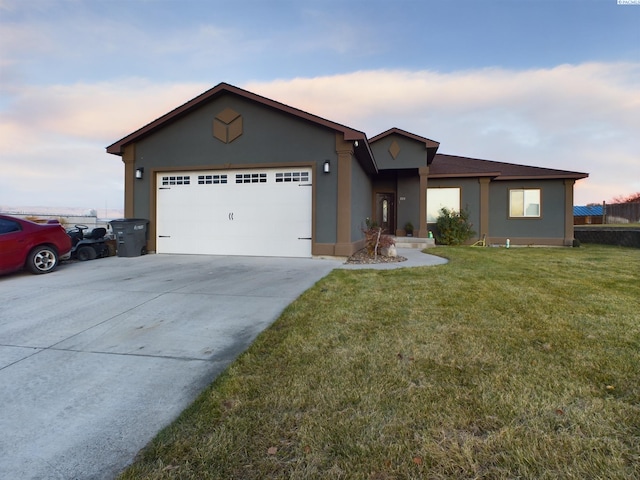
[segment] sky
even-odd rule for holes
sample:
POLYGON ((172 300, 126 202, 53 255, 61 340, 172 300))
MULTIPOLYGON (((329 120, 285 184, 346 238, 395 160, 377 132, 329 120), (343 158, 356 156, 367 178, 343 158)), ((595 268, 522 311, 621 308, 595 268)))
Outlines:
POLYGON ((223 81, 364 132, 370 138, 394 126, 440 142, 440 153, 589 173, 589 178, 575 183, 575 205, 598 203, 640 191, 640 0, 624 0, 634 5, 618 5, 619 0, 383 0, 0 0, 0 210, 20 206, 74 207, 106 213, 124 208, 124 167, 120 157, 105 153, 107 146, 223 81))

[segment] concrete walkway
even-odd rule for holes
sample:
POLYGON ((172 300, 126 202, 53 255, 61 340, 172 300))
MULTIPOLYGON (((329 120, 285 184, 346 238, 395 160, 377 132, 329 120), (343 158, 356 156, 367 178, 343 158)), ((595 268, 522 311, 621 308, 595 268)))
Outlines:
POLYGON ((398 248, 397 251, 398 255, 407 259, 407 261, 390 263, 366 264, 343 264, 337 267, 341 269, 367 269, 386 270, 402 268, 439 265, 447 263, 447 260, 441 257, 422 253, 422 250, 407 248, 398 248))
POLYGON ((0 479, 113 479, 162 428, 170 423, 226 367, 303 292, 335 268, 397 268, 444 263, 437 257, 402 249, 397 253, 408 258, 407 262, 373 265, 345 265, 336 260, 286 259, 279 258, 154 255, 132 258, 116 257, 63 265, 54 273, 38 276, 25 273, 0 277, 0 479))

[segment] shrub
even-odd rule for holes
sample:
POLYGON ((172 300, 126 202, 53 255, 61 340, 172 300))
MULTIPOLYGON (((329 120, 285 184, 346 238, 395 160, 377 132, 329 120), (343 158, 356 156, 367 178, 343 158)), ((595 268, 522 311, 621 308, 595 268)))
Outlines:
POLYGON ((404 229, 407 235, 412 235, 414 230, 414 227, 412 223, 411 222, 407 222, 405 225, 404 229))
POLYGON ((380 252, 381 248, 389 247, 395 244, 395 240, 392 236, 385 234, 383 228, 378 227, 376 223, 371 221, 367 217, 366 222, 366 228, 361 229, 365 236, 366 245, 365 245, 368 255, 376 257, 380 252))
POLYGON ((477 233, 472 229, 472 225, 469 221, 469 214, 467 210, 462 210, 458 212, 443 207, 440 211, 440 214, 436 221, 437 229, 436 239, 440 244, 449 245, 460 245, 477 233))

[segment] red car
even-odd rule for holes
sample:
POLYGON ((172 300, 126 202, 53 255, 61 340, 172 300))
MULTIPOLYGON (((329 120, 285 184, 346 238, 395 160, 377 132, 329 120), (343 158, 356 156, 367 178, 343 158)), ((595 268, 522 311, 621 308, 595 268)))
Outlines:
POLYGON ((41 224, 22 219, 4 215, 0 215, 0 275, 25 268, 36 274, 49 273, 57 267, 61 259, 69 258, 72 246, 71 239, 62 226, 57 220, 50 220, 45 224, 41 224))

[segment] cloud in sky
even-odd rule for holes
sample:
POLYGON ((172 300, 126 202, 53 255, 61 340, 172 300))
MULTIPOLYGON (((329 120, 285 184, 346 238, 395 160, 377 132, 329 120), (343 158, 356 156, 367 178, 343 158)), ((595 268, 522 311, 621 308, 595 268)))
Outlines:
POLYGON ((640 99, 640 64, 624 63, 588 63, 580 65, 563 65, 550 69, 514 70, 494 68, 443 73, 426 71, 364 71, 325 77, 248 83, 246 87, 263 95, 365 131, 370 137, 393 126, 440 141, 440 152, 494 160, 590 173, 590 179, 579 181, 576 187, 576 203, 597 202, 640 190, 640 99))
MULTIPOLYGON (((591 177, 576 184, 576 203, 598 202, 640 190, 640 67, 631 63, 588 63, 580 65, 564 65, 547 69, 515 70, 492 68, 443 73, 432 71, 374 70, 319 77, 247 82, 238 86, 309 112, 363 131, 370 137, 394 126, 439 141, 441 152, 507 162, 586 172, 591 177)), ((0 204, 55 204, 93 208, 122 205, 123 167, 119 158, 105 153, 106 146, 212 87, 203 83, 157 83, 144 79, 134 79, 65 85, 12 87, 11 102, 3 113, 0 140, 2 175, 0 179, 0 204)))
POLYGON ((131 79, 126 81, 62 85, 13 87, 10 103, 0 117, 0 206, 42 205, 101 208, 106 204, 111 208, 122 208, 124 191, 122 163, 119 158, 105 153, 106 146, 205 90, 209 86, 189 84, 160 84, 138 79, 131 79))

